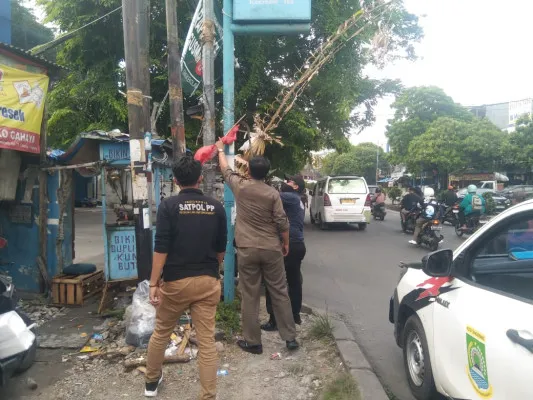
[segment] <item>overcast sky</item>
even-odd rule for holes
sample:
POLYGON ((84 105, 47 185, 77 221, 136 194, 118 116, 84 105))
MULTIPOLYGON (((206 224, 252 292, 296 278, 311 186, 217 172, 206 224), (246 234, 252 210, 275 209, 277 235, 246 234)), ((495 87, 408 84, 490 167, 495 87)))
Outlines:
MULTIPOLYGON (((478 105, 517 100, 533 96, 533 71, 530 53, 533 30, 531 19, 533 12, 533 0, 506 0, 505 2, 493 0, 404 0, 409 11, 420 16, 426 15, 419 20, 425 32, 425 37, 417 48, 420 59, 414 63, 402 62, 388 66, 384 70, 369 72, 370 76, 401 79, 405 86, 435 85, 440 87, 457 102, 466 105, 478 105)), ((374 126, 351 138, 352 144, 370 141, 386 145, 385 127, 393 112, 390 106, 393 99, 382 100, 376 110, 378 120, 374 126)))

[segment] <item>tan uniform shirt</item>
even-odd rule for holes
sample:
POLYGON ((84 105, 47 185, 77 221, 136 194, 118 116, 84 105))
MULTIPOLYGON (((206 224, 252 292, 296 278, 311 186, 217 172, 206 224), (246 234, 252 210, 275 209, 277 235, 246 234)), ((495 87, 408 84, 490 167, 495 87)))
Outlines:
POLYGON ((223 171, 224 179, 231 189, 236 199, 237 211, 235 230, 235 239, 238 248, 256 248, 268 250, 281 250, 280 233, 289 231, 289 223, 283 207, 279 193, 273 188, 263 182, 250 179, 245 179, 233 172, 230 167, 223 171))

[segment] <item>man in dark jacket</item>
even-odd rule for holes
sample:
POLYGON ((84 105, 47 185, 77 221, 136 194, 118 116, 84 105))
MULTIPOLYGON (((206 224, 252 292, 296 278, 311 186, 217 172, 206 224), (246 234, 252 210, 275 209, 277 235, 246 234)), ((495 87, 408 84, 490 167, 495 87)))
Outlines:
POLYGON ((166 348, 177 321, 184 312, 189 308, 196 328, 199 350, 198 360, 201 389, 200 400, 215 400, 216 396, 217 368, 218 358, 214 340, 216 308, 220 300, 221 288, 219 277, 219 264, 223 261, 227 239, 226 214, 221 203, 203 194, 199 189, 202 178, 202 165, 190 156, 183 156, 173 166, 174 179, 181 189, 180 194, 164 199, 158 210, 152 272, 150 282, 150 301, 157 309, 155 329, 149 342, 147 363, 145 397, 155 397, 162 379, 162 365, 166 348), (161 274, 164 282, 160 284, 161 274))
POLYGON ((458 198, 453 186, 451 184, 449 187, 448 185, 448 190, 444 193, 442 197, 441 210, 441 218, 444 218, 448 210, 448 208, 453 206, 458 200, 458 198))
MULTIPOLYGON (((301 200, 301 195, 305 190, 305 182, 301 176, 286 176, 286 183, 281 184, 281 189, 280 196, 290 225, 289 236, 290 243, 289 248, 289 252, 284 258, 284 263, 289 294, 294 320, 296 324, 301 324, 301 319, 300 314, 302 303, 302 290, 301 265, 306 253, 303 230, 305 213, 305 208, 301 200)), ((277 330, 277 326, 272 306, 271 298, 268 290, 266 290, 266 306, 270 317, 269 321, 260 327, 266 331, 272 331, 277 330)))
POLYGON ((401 203, 401 216, 403 221, 405 222, 405 216, 410 212, 417 208, 418 204, 424 203, 421 196, 417 195, 413 187, 408 187, 408 193, 402 198, 401 203))

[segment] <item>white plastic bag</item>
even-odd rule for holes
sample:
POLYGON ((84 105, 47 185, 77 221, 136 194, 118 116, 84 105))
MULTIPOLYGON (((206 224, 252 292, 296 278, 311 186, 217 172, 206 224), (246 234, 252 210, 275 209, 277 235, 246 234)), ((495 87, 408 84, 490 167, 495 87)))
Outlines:
POLYGON ((144 348, 148 347, 148 343, 155 326, 156 309, 149 303, 149 293, 150 289, 148 279, 139 284, 133 295, 131 311, 131 318, 127 327, 126 336, 126 343, 133 346, 144 348))

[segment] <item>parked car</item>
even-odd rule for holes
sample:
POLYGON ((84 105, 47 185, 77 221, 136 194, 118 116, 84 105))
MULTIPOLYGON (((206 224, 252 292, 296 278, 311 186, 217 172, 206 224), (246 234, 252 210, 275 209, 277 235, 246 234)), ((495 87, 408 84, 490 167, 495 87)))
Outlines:
POLYGON ((528 197, 533 196, 533 186, 523 185, 513 185, 515 186, 510 186, 499 192, 497 192, 498 195, 506 198, 516 203, 521 202, 527 199, 528 197))
MULTIPOLYGON (((511 201, 507 198, 497 193, 493 193, 492 197, 495 203, 496 212, 501 212, 510 207, 511 201)), ((458 190, 457 195, 459 200, 461 200, 465 197, 467 193, 467 189, 463 188, 458 190)), ((478 189, 476 193, 482 196, 488 190, 478 189)))
POLYGON ((82 199, 77 199, 75 202, 75 207, 87 207, 92 208, 97 207, 98 203, 98 202, 96 199, 92 198, 84 198, 82 199))
POLYGON ((318 181, 310 193, 311 198, 310 209, 311 223, 318 224, 321 229, 326 229, 329 224, 336 223, 357 223, 360 230, 364 230, 370 221, 371 211, 371 196, 366 181, 363 177, 353 176, 329 176, 318 181))
POLYGON ((394 335, 397 343, 403 350, 405 370, 411 391, 418 400, 431 400, 439 393, 449 399, 464 399, 489 398, 494 400, 527 399, 532 397, 531 380, 533 373, 533 319, 526 316, 533 316, 533 199, 512 207, 491 220, 454 251, 444 250, 432 253, 416 264, 402 265, 399 282, 390 301, 389 319, 394 325, 394 335))

